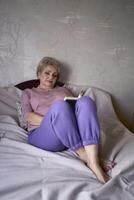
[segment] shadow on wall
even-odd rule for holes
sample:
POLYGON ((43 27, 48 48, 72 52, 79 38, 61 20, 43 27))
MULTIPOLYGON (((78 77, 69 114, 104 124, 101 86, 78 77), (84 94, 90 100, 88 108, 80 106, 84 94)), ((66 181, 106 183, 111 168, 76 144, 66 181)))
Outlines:
POLYGON ((115 96, 112 95, 112 102, 117 115, 117 116, 122 123, 123 123, 125 127, 129 129, 130 131, 134 133, 133 116, 132 115, 132 120, 129 120, 130 118, 131 113, 129 112, 127 113, 123 112, 123 106, 122 108, 121 103, 118 103, 118 101, 115 96))
POLYGON ((72 71, 71 72, 71 67, 66 63, 64 62, 60 62, 61 66, 61 70, 60 81, 64 83, 68 81, 71 73, 72 71))

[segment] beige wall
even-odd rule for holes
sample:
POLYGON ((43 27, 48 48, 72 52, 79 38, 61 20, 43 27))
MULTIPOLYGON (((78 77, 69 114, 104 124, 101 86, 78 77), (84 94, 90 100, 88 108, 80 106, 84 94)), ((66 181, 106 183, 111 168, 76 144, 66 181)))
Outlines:
MULTIPOLYGON (((37 63, 42 57, 47 55, 55 57, 68 66, 69 72, 68 79, 71 83, 75 83, 81 85, 88 85, 102 88, 108 91, 112 94, 115 107, 122 120, 129 128, 134 130, 134 65, 134 1, 132 0, 75 0, 0 0, 0 86, 5 86, 17 83, 24 80, 30 79, 35 77, 34 71, 37 63)), ((66 73, 62 74, 64 80, 66 73)))

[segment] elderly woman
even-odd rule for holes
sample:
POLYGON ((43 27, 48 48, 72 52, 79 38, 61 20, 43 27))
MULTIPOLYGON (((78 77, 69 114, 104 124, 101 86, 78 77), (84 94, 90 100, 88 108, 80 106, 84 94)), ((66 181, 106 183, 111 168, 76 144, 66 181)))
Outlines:
MULTIPOLYGON (((21 100, 22 104, 22 109, 23 115, 28 125, 28 139, 29 143, 37 147, 45 150, 54 152, 61 151, 68 149, 77 153, 81 160, 85 162, 90 169, 94 172, 100 182, 104 183, 108 181, 109 177, 103 170, 100 164, 98 156, 98 145, 100 141, 100 131, 99 124, 97 116, 97 111, 95 103, 90 97, 86 96, 81 97, 76 101, 74 110, 71 108, 68 102, 64 101, 64 96, 72 96, 72 94, 67 88, 55 86, 60 74, 60 65, 58 61, 50 57, 44 57, 39 63, 37 67, 37 76, 40 81, 40 83, 37 88, 27 89, 23 91, 21 100)), ((111 164, 107 164, 107 166, 112 167, 111 164)))

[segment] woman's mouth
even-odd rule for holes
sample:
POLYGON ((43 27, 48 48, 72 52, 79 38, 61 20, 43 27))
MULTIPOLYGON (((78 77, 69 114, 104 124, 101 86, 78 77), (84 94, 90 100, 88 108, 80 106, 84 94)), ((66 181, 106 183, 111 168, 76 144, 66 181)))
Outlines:
POLYGON ((54 82, 49 80, 47 82, 51 84, 54 82))

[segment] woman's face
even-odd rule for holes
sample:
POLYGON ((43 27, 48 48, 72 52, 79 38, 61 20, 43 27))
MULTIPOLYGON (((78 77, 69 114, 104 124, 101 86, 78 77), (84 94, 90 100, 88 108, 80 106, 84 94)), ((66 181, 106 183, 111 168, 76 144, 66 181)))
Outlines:
POLYGON ((45 89, 49 89, 53 88, 58 78, 58 72, 56 68, 50 65, 46 66, 43 70, 43 71, 38 73, 38 77, 40 80, 40 88, 45 89))

